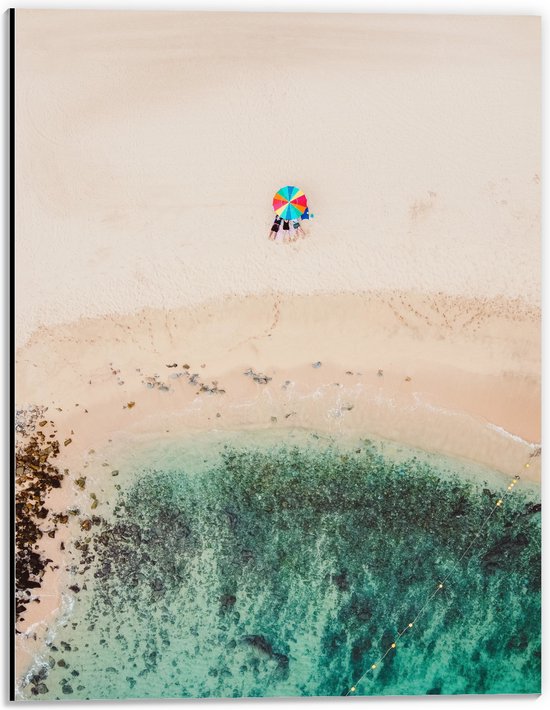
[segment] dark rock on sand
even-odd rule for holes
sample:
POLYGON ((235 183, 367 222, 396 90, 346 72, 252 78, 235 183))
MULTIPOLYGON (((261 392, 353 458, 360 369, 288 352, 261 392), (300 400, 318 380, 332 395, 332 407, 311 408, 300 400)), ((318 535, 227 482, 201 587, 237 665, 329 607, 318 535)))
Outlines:
POLYGON ((258 372, 254 372, 252 368, 250 368, 244 372, 244 375, 251 377, 256 383, 261 384, 266 384, 273 379, 268 376, 258 372))
MULTIPOLYGON (((44 521, 49 520, 55 524, 56 520, 44 504, 49 491, 54 488, 59 488, 64 477, 51 461, 59 455, 59 442, 46 437, 43 431, 36 427, 47 407, 34 407, 27 410, 16 411, 16 426, 17 438, 15 476, 16 554, 15 564, 16 590, 16 610, 17 620, 21 619, 30 601, 30 590, 40 588, 46 566, 51 562, 40 550, 39 543, 44 534, 54 538, 58 527, 46 531, 41 527, 44 521)), ((33 601, 38 604, 39 599, 33 601)))

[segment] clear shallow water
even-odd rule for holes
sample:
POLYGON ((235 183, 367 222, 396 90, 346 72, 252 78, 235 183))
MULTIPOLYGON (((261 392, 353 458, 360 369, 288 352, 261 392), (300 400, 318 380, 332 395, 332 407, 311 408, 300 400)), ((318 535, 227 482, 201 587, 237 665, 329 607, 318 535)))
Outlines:
POLYGON ((73 609, 42 658, 44 671, 22 690, 22 696, 40 699, 340 695, 356 684, 358 694, 536 693, 540 688, 540 515, 535 511, 536 491, 517 489, 494 515, 443 590, 436 595, 417 622, 373 673, 356 682, 421 608, 437 583, 456 563, 506 487, 497 480, 479 484, 453 473, 441 463, 387 456, 368 444, 346 449, 316 441, 314 445, 253 447, 250 434, 243 449, 237 439, 205 460, 196 453, 162 447, 155 469, 137 467, 125 481, 111 515, 79 542, 82 564, 73 577, 80 588, 73 609))

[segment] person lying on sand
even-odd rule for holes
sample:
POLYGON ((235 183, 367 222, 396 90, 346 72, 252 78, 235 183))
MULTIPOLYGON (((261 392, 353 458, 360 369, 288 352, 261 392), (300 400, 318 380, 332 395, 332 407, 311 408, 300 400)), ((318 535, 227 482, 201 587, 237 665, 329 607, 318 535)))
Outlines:
POLYGON ((294 230, 293 235, 293 241, 297 240, 300 237, 305 237, 305 233, 300 224, 298 220, 295 220, 292 225, 294 230))
POLYGON ((269 235, 269 239, 271 240, 275 240, 280 226, 281 220, 282 222, 281 217, 277 216, 276 216, 269 235))
POLYGON ((290 225, 289 221, 284 221, 283 224, 284 237, 283 240, 287 244, 290 240, 290 225))

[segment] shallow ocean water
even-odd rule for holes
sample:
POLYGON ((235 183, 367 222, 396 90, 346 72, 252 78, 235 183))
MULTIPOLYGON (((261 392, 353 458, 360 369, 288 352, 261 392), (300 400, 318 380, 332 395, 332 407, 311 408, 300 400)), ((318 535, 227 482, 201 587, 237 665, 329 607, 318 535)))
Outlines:
POLYGON ((237 438, 206 459, 164 449, 152 468, 150 455, 128 475, 109 516, 77 542, 82 562, 74 571, 74 607, 58 626, 20 698, 45 699, 342 695, 355 685, 357 695, 491 693, 537 693, 540 689, 540 519, 537 490, 516 488, 490 518, 466 555, 460 559, 507 486, 506 478, 478 483, 441 462, 403 456, 398 460, 365 441, 353 448, 327 444, 277 444, 255 447, 251 436, 241 446, 237 438), (377 662, 422 607, 424 612, 381 663, 377 662), (442 578, 454 569, 444 587, 424 606, 442 578))

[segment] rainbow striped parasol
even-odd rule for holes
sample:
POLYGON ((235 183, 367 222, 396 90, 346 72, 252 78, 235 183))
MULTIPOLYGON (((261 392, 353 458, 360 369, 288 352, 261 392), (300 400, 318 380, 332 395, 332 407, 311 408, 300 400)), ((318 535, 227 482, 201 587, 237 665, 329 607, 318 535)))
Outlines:
POLYGON ((304 193, 298 187, 292 186, 285 186, 277 191, 273 199, 273 208, 277 215, 286 221, 299 219, 307 207, 307 199, 304 193))

